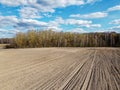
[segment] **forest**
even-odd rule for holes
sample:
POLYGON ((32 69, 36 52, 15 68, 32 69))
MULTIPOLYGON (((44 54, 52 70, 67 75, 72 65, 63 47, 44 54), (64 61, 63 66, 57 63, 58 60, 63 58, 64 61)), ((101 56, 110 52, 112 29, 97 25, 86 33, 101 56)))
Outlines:
POLYGON ((11 38, 0 38, 0 44, 8 44, 12 43, 13 39, 11 38))
POLYGON ((25 33, 21 33, 21 32, 16 34, 16 36, 11 40, 10 41, 10 45, 15 48, 28 48, 45 47, 119 47, 120 45, 120 33, 112 32, 102 32, 96 33, 98 32, 94 33, 79 33, 63 32, 56 32, 51 30, 43 31, 38 31, 32 30, 25 33))

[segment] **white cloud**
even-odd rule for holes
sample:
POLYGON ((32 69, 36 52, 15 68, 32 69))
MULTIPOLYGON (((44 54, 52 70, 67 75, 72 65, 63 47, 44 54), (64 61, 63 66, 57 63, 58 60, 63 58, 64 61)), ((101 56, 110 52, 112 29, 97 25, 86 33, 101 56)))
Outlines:
POLYGON ((53 7, 48 5, 44 5, 36 3, 34 4, 32 4, 31 7, 33 7, 39 10, 39 12, 49 12, 54 13, 55 11, 53 7))
POLYGON ((48 22, 48 25, 47 30, 52 29, 54 31, 62 31, 64 29, 60 28, 61 23, 62 24, 65 24, 65 22, 61 17, 57 17, 55 20, 51 21, 48 22))
POLYGON ((75 28, 73 29, 68 30, 65 32, 69 32, 78 33, 86 33, 88 31, 86 31, 81 28, 75 28))
POLYGON ((0 27, 8 26, 15 25, 18 21, 17 17, 15 16, 0 16, 0 27))
POLYGON ((0 20, 2 21, 3 20, 7 20, 5 21, 9 20, 8 21, 10 20, 14 22, 18 22, 18 20, 16 16, 0 16, 0 20))
POLYGON ((54 8, 65 7, 72 5, 81 5, 85 4, 84 1, 85 0, 50 0, 52 1, 48 0, 0 0, 0 3, 5 5, 12 6, 22 6, 33 7, 37 9, 41 12, 54 12, 55 11, 54 8))
POLYGON ((102 0, 87 0, 87 3, 92 3, 97 2, 102 0))
POLYGON ((73 5, 83 5, 84 3, 84 1, 82 0, 50 0, 52 1, 48 0, 36 0, 36 2, 35 3, 31 3, 31 6, 35 8, 39 9, 40 12, 51 12, 52 13, 56 11, 53 9, 58 8, 65 7, 73 5))
POLYGON ((71 19, 67 19, 65 23, 65 24, 76 25, 80 25, 85 26, 92 23, 92 21, 82 20, 71 19))
POLYGON ((115 32, 120 33, 120 25, 118 26, 114 26, 110 28, 107 29, 97 30, 94 32, 115 32))
POLYGON ((71 19, 67 19, 65 22, 65 24, 70 25, 76 25, 77 27, 81 27, 92 28, 101 27, 101 25, 99 24, 93 24, 92 21, 85 20, 81 20, 71 19))
POLYGON ((27 5, 31 2, 35 1, 37 0, 0 0, 0 3, 3 4, 10 6, 14 6, 27 5))
POLYGON ((15 5, 13 6, 25 5, 32 4, 36 4, 34 3, 48 6, 55 7, 63 7, 71 5, 79 5, 84 4, 84 0, 50 0, 52 1, 48 0, 15 0, 17 1, 11 0, 0 0, 0 3, 11 6, 15 5), (14 3, 13 4, 13 2, 14 2, 14 3))
MULTIPOLYGON (((13 7, 14 6, 21 6, 21 10, 20 8, 19 13, 22 19, 23 18, 41 18, 42 16, 41 17, 40 13, 47 12, 53 13, 55 12, 55 8, 61 8, 73 5, 83 5, 89 2, 90 3, 98 1, 101 1, 99 0, 87 0, 89 1, 83 0, 50 0, 52 1, 48 0, 0 0, 0 4, 2 4, 13 7)), ((51 17, 50 15, 46 14, 42 15, 44 16, 51 17)))
POLYGON ((49 22, 48 25, 52 27, 55 26, 56 27, 60 27, 62 25, 68 26, 66 25, 72 25, 78 28, 84 28, 82 27, 89 28, 99 28, 102 26, 99 24, 93 24, 93 22, 92 21, 84 20, 68 19, 63 19, 60 17, 58 17, 54 20, 49 22))
MULTIPOLYGON (((62 25, 75 25, 77 27, 91 27, 91 24, 94 28, 95 27, 93 23, 92 25, 92 21, 83 20, 69 19, 64 19, 64 21, 61 17, 57 17, 55 20, 51 21, 48 23, 50 27, 54 27, 58 28, 62 25)), ((59 31, 61 30, 60 28, 59 31)))
POLYGON ((119 26, 115 26, 110 28, 109 30, 114 31, 119 31, 120 33, 120 24, 119 26))
POLYGON ((20 31, 18 30, 12 30, 0 29, 0 33, 5 34, 15 34, 20 31))
POLYGON ((42 14, 42 15, 49 18, 53 16, 51 15, 53 14, 46 13, 42 14))
POLYGON ((92 21, 85 20, 81 20, 71 19, 64 19, 64 20, 60 17, 58 17, 54 20, 49 22, 49 25, 54 26, 60 26, 61 24, 66 25, 75 25, 80 27, 81 26, 87 27, 92 24, 92 21))
POLYGON ((47 24, 47 23, 35 20, 31 19, 24 19, 20 20, 20 23, 22 23, 35 26, 46 26, 47 24))
POLYGON ((90 28, 98 28, 102 26, 99 24, 93 24, 92 21, 84 20, 68 19, 64 19, 60 17, 57 17, 55 20, 48 22, 48 28, 49 28, 54 29, 60 31, 63 29, 59 27, 62 25, 66 25, 64 26, 70 25, 74 25, 77 29, 78 31, 78 27, 80 29, 81 28, 82 30, 83 27, 90 28), (51 28, 51 27, 52 27, 53 28, 51 28))
POLYGON ((5 5, 12 6, 29 5, 27 6, 34 4, 39 4, 52 7, 54 8, 59 7, 64 7, 72 5, 80 5, 88 3, 94 3, 92 2, 102 1, 100 0, 50 0, 52 1, 48 0, 0 0, 0 3, 5 5))
POLYGON ((100 28, 101 26, 101 24, 90 24, 85 26, 88 28, 100 28))
POLYGON ((29 7, 25 7, 21 9, 20 9, 19 13, 20 11, 20 16, 23 18, 39 18, 43 17, 39 15, 39 11, 37 9, 29 7))
MULTIPOLYGON (((99 18, 103 18, 108 16, 108 12, 113 11, 120 10, 120 5, 116 5, 116 6, 109 8, 105 11, 103 12, 96 12, 80 15, 82 14, 73 14, 68 17, 77 18, 91 19, 99 18)), ((86 1, 89 3, 96 2, 94 0, 90 0, 86 1)), ((99 1, 100 0, 98 0, 98 1, 99 1)))
POLYGON ((49 26, 60 26, 60 24, 65 24, 65 20, 64 20, 60 17, 56 17, 56 19, 48 22, 49 26))
POLYGON ((10 32, 9 31, 4 29, 0 29, 0 33, 4 33, 3 34, 10 32))
POLYGON ((51 12, 52 13, 56 11, 53 9, 58 8, 65 7, 73 5, 83 5, 87 3, 93 3, 91 2, 101 1, 99 0, 87 0, 89 1, 83 0, 0 0, 0 4, 3 4, 9 6, 13 6, 11 7, 16 6, 23 6, 30 7, 38 9, 39 12, 51 12))
MULTIPOLYGON (((91 28, 97 28, 101 27, 101 24, 93 24, 93 22, 89 20, 85 20, 73 19, 64 19, 64 21, 61 17, 57 17, 54 21, 51 21, 55 24, 53 25, 61 25, 59 24, 68 25, 74 25, 78 27, 82 27, 91 28)), ((51 22, 50 21, 50 23, 51 23, 51 22)))
POLYGON ((36 20, 32 19, 19 19, 15 16, 0 16, 0 26, 1 30, 3 28, 9 28, 7 29, 11 30, 11 28, 17 30, 23 31, 31 29, 29 30, 34 29, 40 28, 47 27, 48 27, 48 23, 36 20))
MULTIPOLYGON (((52 6, 52 4, 54 8, 59 7, 64 7, 72 5, 79 5, 84 4, 84 1, 82 0, 58 0, 54 1, 52 0, 50 3, 49 0, 46 0, 47 2, 46 3, 52 6)), ((45 0, 41 0, 44 2, 45 0)))
POLYGON ((15 26, 14 24, 14 28, 23 32, 24 31, 35 29, 42 29, 46 27, 48 27, 48 23, 36 20, 30 19, 20 19, 18 23, 17 22, 15 26))
POLYGON ((81 18, 91 19, 96 18, 102 18, 107 16, 109 14, 102 12, 93 12, 95 13, 83 14, 85 15, 76 14, 70 15, 70 17, 79 18, 81 18))
POLYGON ((94 0, 87 0, 87 4, 88 3, 94 2, 94 0))
POLYGON ((120 19, 115 19, 117 20, 113 20, 113 21, 109 23, 112 24, 117 24, 115 25, 120 24, 120 19))
POLYGON ((57 27, 59 26, 50 26, 44 29, 49 30, 51 30, 59 32, 63 30, 64 29, 57 27))
POLYGON ((116 6, 110 8, 109 7, 107 11, 109 12, 112 11, 120 10, 120 5, 116 5, 116 6))
POLYGON ((18 31, 21 31, 21 32, 26 32, 27 30, 32 30, 32 29, 35 29, 36 30, 36 29, 45 29, 45 30, 51 29, 55 31, 61 31, 63 29, 59 27, 59 24, 62 23, 62 21, 60 22, 60 18, 56 18, 56 20, 55 21, 50 21, 50 22, 43 22, 43 21, 35 20, 35 19, 26 19, 26 18, 20 18, 18 19, 16 16, 0 16, 0 21, 1 23, 0 23, 0 28, 2 29, 0 31, 1 33, 7 33, 8 34, 8 33, 14 34, 14 32, 16 33, 18 29, 18 31), (8 30, 5 30, 4 28, 11 27, 8 30), (13 30, 16 30, 16 32, 14 31, 13 33, 13 30), (11 29, 12 28, 12 30, 11 29), (58 22, 59 22, 59 23, 58 22), (56 24, 57 23, 57 24, 56 24), (4 29, 4 30, 3 29, 4 29))

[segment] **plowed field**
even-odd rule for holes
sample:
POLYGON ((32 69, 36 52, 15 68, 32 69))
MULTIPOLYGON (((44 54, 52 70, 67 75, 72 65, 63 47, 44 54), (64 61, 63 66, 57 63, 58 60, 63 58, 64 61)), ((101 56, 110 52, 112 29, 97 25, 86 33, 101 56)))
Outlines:
POLYGON ((33 49, 0 49, 0 90, 120 90, 120 49, 116 48, 37 48, 33 49))

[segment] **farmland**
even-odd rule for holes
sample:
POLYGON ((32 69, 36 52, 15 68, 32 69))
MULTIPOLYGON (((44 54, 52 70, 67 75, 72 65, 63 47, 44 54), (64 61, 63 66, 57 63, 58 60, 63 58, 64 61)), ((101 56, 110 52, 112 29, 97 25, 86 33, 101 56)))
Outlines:
POLYGON ((0 44, 0 49, 4 48, 7 44, 0 44))
POLYGON ((120 90, 120 49, 118 48, 33 48, 29 49, 0 49, 0 90, 120 90))

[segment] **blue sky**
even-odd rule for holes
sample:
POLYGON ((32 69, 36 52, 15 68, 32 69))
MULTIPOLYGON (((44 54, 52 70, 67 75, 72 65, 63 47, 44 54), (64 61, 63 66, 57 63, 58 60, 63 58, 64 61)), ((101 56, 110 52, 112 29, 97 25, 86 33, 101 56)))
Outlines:
POLYGON ((120 32, 120 0, 0 0, 0 38, 11 37, 15 36, 16 33, 21 32, 26 32, 29 30, 47 30, 51 29, 55 31, 74 32, 82 33, 91 32, 109 32, 111 31, 120 32))

